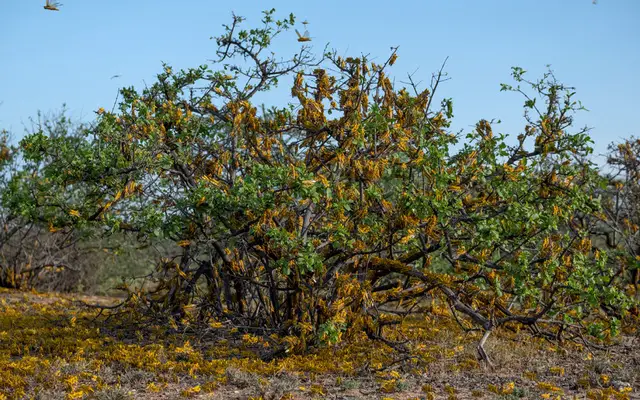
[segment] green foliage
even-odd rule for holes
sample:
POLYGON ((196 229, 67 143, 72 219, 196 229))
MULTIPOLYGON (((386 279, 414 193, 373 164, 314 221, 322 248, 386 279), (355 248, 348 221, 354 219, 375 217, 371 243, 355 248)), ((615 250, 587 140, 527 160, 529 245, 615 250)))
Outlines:
POLYGON ((288 31, 295 23, 293 16, 277 21, 269 10, 260 29, 242 30, 239 16, 216 41, 219 47, 215 69, 205 65, 177 72, 166 64, 154 83, 140 92, 126 87, 116 113, 99 109, 97 122, 76 135, 33 133, 20 143, 26 168, 8 186, 9 206, 22 217, 47 223, 52 229, 87 228, 133 233, 142 244, 159 237, 183 248, 180 256, 161 260, 155 290, 142 296, 160 316, 167 312, 189 324, 186 306, 197 304, 200 320, 211 318, 292 338, 289 347, 300 351, 315 342, 331 343, 363 329, 372 336, 382 335, 411 310, 421 310, 426 296, 448 303, 462 324, 476 324, 488 331, 503 325, 523 325, 546 338, 585 331, 600 339, 618 332, 618 319, 631 304, 619 284, 618 269, 589 241, 593 224, 587 216, 597 213, 601 204, 593 195, 600 182, 595 168, 583 159, 592 152, 586 130, 573 131, 573 113, 582 109, 571 88, 558 83, 550 71, 537 81, 528 81, 522 68, 512 70, 516 86, 503 85, 501 89, 524 94, 526 126, 513 147, 505 134, 494 134, 490 123, 482 119, 468 136, 462 149, 454 150, 459 138, 448 131, 454 103, 449 99, 432 109, 433 89, 395 88, 386 72, 398 56, 394 53, 382 65, 360 57, 341 58, 331 51, 316 61, 306 46, 288 60, 266 55, 273 38, 288 31), (268 91, 285 77, 292 78, 293 104, 258 108, 250 102, 257 93, 268 91))

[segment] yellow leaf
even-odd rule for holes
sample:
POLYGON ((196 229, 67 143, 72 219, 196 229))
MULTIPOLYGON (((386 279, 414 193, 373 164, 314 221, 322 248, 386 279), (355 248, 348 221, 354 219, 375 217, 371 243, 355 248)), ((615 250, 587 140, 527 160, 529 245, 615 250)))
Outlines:
POLYGON ((209 326, 214 329, 218 329, 223 327, 223 324, 221 322, 217 321, 214 321, 209 323, 209 326))
MULTIPOLYGON (((54 233, 58 231, 59 230, 58 228, 54 227, 52 222, 49 222, 49 232, 54 233)), ((0 400, 2 400, 1 397, 0 400)))
POLYGON ((156 393, 161 391, 162 390, 161 386, 152 382, 147 385, 147 391, 156 393))

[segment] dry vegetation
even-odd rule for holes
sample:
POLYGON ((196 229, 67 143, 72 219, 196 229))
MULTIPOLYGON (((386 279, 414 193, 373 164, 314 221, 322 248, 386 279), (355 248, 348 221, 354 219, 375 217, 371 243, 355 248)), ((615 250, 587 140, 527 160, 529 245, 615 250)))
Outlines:
POLYGON ((476 358, 475 347, 480 332, 463 332, 447 310, 434 305, 431 317, 401 326, 392 336, 412 344, 414 351, 410 359, 377 341, 372 341, 363 336, 341 345, 317 348, 305 356, 292 355, 270 361, 261 360, 262 348, 270 344, 263 339, 213 325, 205 335, 194 336, 187 330, 161 326, 145 326, 123 329, 124 314, 112 314, 86 305, 109 305, 119 299, 53 294, 26 293, 4 290, 0 294, 0 399, 34 398, 39 399, 162 399, 181 398, 224 399, 285 399, 330 398, 340 399, 497 398, 509 399, 526 398, 606 398, 631 399, 640 387, 640 354, 636 352, 638 338, 627 332, 618 345, 607 350, 590 349, 574 343, 557 344, 540 339, 522 339, 523 333, 500 331, 490 339, 487 348, 497 366, 492 370, 481 367, 476 358))

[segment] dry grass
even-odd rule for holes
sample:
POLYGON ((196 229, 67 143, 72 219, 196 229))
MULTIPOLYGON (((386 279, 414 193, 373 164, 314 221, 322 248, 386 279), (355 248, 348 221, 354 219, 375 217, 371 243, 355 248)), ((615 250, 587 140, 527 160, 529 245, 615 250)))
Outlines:
POLYGON ((209 337, 197 338, 181 333, 167 333, 166 327, 142 327, 123 333, 111 328, 103 319, 95 319, 97 310, 79 307, 77 300, 110 305, 115 299, 0 291, 0 398, 69 399, 77 398, 106 400, 195 398, 200 399, 263 399, 267 400, 328 398, 337 399, 495 398, 508 399, 549 397, 632 398, 640 388, 640 355, 637 338, 628 335, 623 342, 607 351, 590 350, 572 343, 561 345, 527 337, 526 333, 498 332, 489 338, 488 351, 497 366, 491 370, 484 368, 477 362, 474 347, 480 337, 478 332, 464 332, 446 315, 433 316, 429 321, 414 321, 388 336, 410 338, 415 357, 400 363, 402 357, 383 344, 358 336, 341 345, 316 349, 306 356, 295 355, 269 362, 262 362, 240 333, 216 341, 209 337))

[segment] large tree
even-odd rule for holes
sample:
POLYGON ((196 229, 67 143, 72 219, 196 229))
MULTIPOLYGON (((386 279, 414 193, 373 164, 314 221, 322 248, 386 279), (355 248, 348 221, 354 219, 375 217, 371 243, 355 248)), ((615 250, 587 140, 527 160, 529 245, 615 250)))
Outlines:
POLYGON ((12 190, 24 217, 46 221, 53 228, 90 225, 136 233, 141 242, 157 236, 171 239, 183 249, 177 257, 160 261, 157 289, 142 296, 156 315, 164 315, 176 322, 226 320, 247 331, 285 336, 288 350, 301 350, 311 343, 337 341, 343 334, 364 330, 371 336, 385 340, 385 330, 413 312, 425 312, 422 300, 428 296, 449 305, 462 324, 470 323, 486 332, 478 351, 486 359, 482 345, 490 331, 501 325, 522 325, 545 337, 615 332, 617 319, 597 312, 603 304, 620 311, 627 303, 605 254, 592 248, 588 229, 574 216, 593 213, 599 206, 586 189, 596 180, 590 165, 574 162, 591 152, 585 130, 572 131, 572 113, 580 108, 571 89, 562 85, 550 73, 534 83, 526 80, 522 69, 514 68, 515 87, 503 85, 503 89, 524 93, 527 124, 512 146, 483 119, 467 136, 463 146, 454 146, 460 138, 448 131, 452 102, 432 103, 440 74, 430 88, 396 87, 387 73, 397 58, 395 50, 385 62, 372 62, 366 57, 341 57, 332 51, 315 60, 305 45, 292 58, 279 59, 269 51, 273 39, 294 27, 294 17, 275 21, 272 11, 265 13, 262 27, 246 30, 238 16, 219 38, 216 66, 175 71, 167 64, 155 83, 141 91, 123 89, 117 111, 98 110, 97 124, 75 140, 35 133, 21 142, 26 163, 45 163, 37 175, 15 181, 12 190), (257 106, 251 99, 282 82, 291 82, 292 104, 257 106), (187 311, 195 303, 198 312, 187 311))

